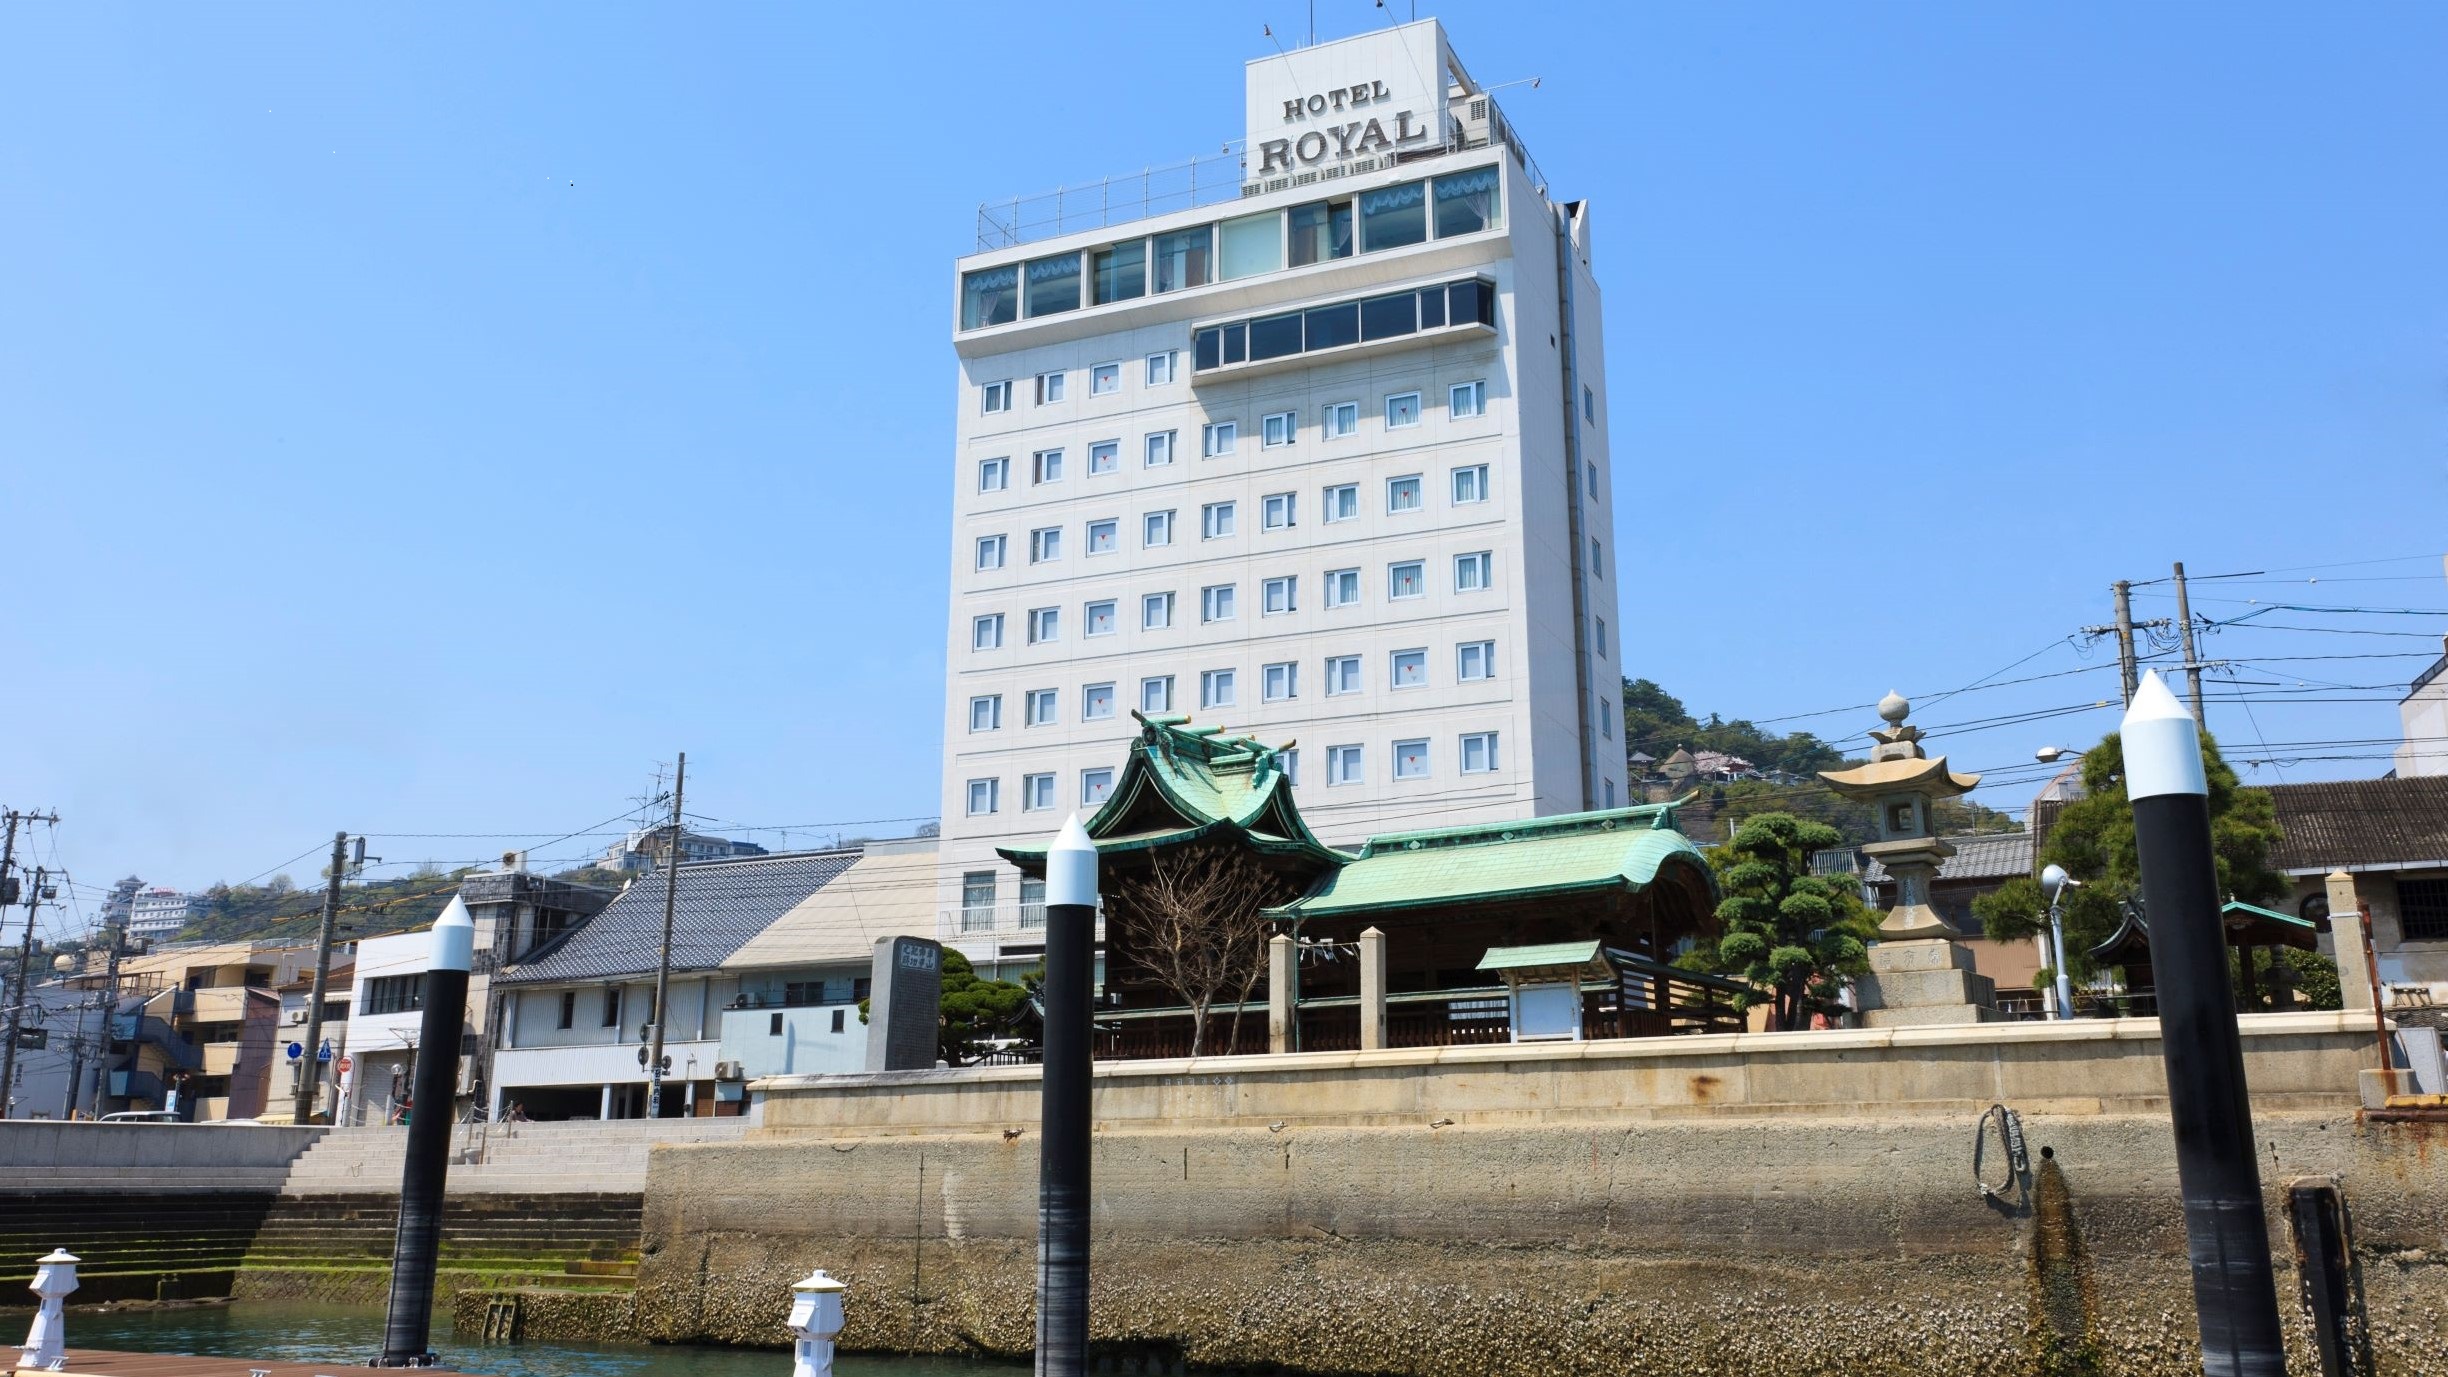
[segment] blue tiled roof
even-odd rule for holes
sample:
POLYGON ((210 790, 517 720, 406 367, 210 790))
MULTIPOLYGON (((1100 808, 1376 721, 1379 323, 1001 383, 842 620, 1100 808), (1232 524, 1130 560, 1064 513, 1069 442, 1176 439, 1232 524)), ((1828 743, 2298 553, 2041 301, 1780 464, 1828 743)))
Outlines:
MULTIPOLYGON (((680 869, 674 912, 671 967, 674 971, 710 970, 847 869, 860 857, 854 849, 774 855, 687 864, 680 869)), ((635 880, 601 912, 524 961, 504 967, 495 979, 506 984, 595 980, 653 972, 657 968, 666 878, 658 871, 635 880)))

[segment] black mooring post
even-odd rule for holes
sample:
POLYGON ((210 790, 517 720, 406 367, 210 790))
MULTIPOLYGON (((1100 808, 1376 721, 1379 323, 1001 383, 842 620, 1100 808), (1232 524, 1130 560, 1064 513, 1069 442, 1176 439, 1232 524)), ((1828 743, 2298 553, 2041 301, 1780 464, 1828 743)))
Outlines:
POLYGON ((1087 1356, 1090 1243, 1090 1107, 1094 923, 1097 899, 1097 853, 1075 816, 1066 824, 1047 858, 1040 1180, 1036 1377, 1084 1377, 1087 1356))
POLYGON ((457 1073, 473 947, 473 922, 462 900, 455 895, 434 925, 432 955, 424 983, 421 1028, 416 1059, 383 1353, 369 1365, 380 1367, 431 1367, 430 1328, 457 1073))
POLYGON ((2198 725, 2153 671, 2138 688, 2122 723, 2123 766, 2136 826, 2136 842, 2157 987, 2162 1043, 2205 1375, 2209 1377, 2284 1377, 2284 1355, 2235 1004, 2230 983, 2198 725))

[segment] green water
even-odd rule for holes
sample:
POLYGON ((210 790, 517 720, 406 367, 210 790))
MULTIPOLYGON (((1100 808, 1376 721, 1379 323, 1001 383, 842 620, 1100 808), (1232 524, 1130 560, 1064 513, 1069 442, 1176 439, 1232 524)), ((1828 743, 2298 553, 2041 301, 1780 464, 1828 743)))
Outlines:
MULTIPOLYGON (((79 1347, 330 1364, 335 1368, 360 1367, 381 1348, 384 1315, 378 1309, 244 1301, 232 1306, 100 1314, 72 1311, 67 1318, 67 1345, 72 1353, 79 1347)), ((615 1377, 651 1373, 656 1377, 790 1377, 792 1358, 788 1349, 759 1350, 705 1347, 525 1342, 493 1345, 462 1342, 445 1328, 434 1345, 444 1369, 493 1377, 615 1377)), ((952 1360, 841 1355, 834 1366, 840 1377, 1006 1377, 1023 1367, 952 1360)))

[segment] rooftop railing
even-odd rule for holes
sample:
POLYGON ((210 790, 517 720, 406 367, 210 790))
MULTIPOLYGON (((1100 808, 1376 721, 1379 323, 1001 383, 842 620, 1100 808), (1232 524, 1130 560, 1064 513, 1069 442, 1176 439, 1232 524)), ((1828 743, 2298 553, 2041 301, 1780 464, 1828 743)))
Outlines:
POLYGON ((978 251, 1006 248, 1240 197, 1245 180, 1243 154, 1228 149, 1221 153, 1025 197, 980 204, 978 211, 978 251))

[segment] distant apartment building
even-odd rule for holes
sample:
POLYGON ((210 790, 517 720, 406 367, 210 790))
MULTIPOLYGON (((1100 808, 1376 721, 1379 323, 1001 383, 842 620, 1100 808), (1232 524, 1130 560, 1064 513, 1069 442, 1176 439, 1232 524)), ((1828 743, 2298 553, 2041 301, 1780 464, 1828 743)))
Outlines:
POLYGON ((165 1107, 173 1090, 182 1116, 198 1120, 255 1119, 269 1106, 281 1042, 281 988, 313 970, 314 947, 255 942, 233 942, 172 947, 123 960, 120 970, 121 993, 141 1003, 139 1022, 154 1020, 176 1039, 163 1038, 156 1048, 171 1054, 153 1078, 128 1077, 125 1097, 165 1107))
POLYGON ((2402 741, 2395 753, 2395 773, 2401 777, 2448 775, 2448 638, 2443 641, 2443 654, 2414 679, 2400 706, 2402 741))
POLYGON ((1610 808, 1629 802, 1618 722, 1621 675, 1605 370, 1588 204, 1560 200, 1432 19, 1253 60, 1245 67, 1245 155, 1218 167, 1220 196, 1074 216, 1063 202, 1027 204, 981 224, 981 249, 956 263, 951 331, 958 360, 940 869, 936 882, 944 935, 981 956, 993 940, 974 919, 1017 928, 1030 902, 996 848, 1043 841, 1068 813, 1091 814, 1111 792, 1137 732, 1134 713, 1253 733, 1273 745, 1321 836, 1350 842, 1427 817, 1444 826, 1610 808))
POLYGON ((128 926, 129 936, 140 941, 161 942, 173 938, 191 919, 201 907, 204 896, 159 887, 137 891, 130 897, 128 926))
MULTIPOLYGON (((634 830, 622 841, 606 849, 600 863, 603 868, 619 871, 647 871, 659 867, 671 850, 668 829, 655 828, 634 830)), ((680 847, 683 864, 692 864, 770 854, 763 845, 693 832, 683 832, 680 847)))

